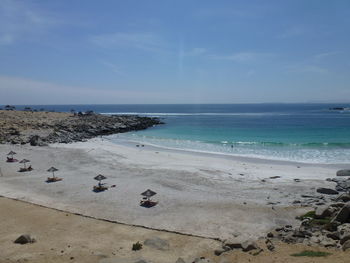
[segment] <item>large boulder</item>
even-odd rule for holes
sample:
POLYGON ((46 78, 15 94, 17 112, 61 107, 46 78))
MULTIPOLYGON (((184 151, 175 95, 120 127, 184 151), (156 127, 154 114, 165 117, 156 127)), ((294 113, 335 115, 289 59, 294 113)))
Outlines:
POLYGON ((344 244, 346 241, 350 240, 350 223, 344 223, 346 224, 339 225, 337 228, 337 233, 339 237, 340 241, 340 244, 344 244))
POLYGON ((316 208, 315 213, 315 218, 319 219, 323 219, 327 217, 329 217, 335 212, 335 208, 327 206, 320 206, 316 208))
POLYGON ((337 198, 337 201, 341 201, 346 202, 350 201, 350 194, 345 193, 343 194, 337 198))
POLYGON ((35 136, 32 136, 29 140, 30 145, 33 146, 46 146, 48 145, 44 142, 43 141, 41 137, 37 135, 33 135, 35 136))
POLYGON ((24 234, 20 236, 14 241, 14 243, 18 244, 22 244, 33 243, 37 241, 28 234, 24 234))
POLYGON ((317 191, 319 193, 330 195, 335 195, 339 194, 338 191, 328 188, 317 188, 316 192, 317 191))
POLYGON ((231 238, 233 239, 228 239, 223 241, 223 248, 238 249, 242 249, 242 240, 239 238, 231 238))
POLYGON ((344 169, 346 170, 341 170, 337 171, 336 175, 339 176, 350 176, 350 169, 344 169))
POLYGON ((246 241, 241 244, 241 245, 244 252, 247 252, 252 250, 257 249, 259 248, 257 244, 253 241, 246 241))
POLYGON ((349 249, 350 249, 350 240, 349 240, 345 242, 342 246, 343 251, 345 251, 349 249))
POLYGON ((345 223, 350 222, 350 202, 347 202, 336 215, 332 220, 332 222, 336 221, 342 223, 342 224, 345 223))

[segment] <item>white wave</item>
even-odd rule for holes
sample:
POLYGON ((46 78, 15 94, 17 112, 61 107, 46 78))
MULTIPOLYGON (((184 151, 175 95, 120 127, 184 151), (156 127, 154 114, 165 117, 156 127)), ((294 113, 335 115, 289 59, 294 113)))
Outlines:
POLYGON ((261 144, 257 145, 251 142, 244 142, 233 147, 229 144, 224 143, 220 144, 216 144, 197 141, 174 139, 169 139, 146 136, 141 136, 134 133, 132 134, 127 134, 119 135, 115 137, 111 137, 112 141, 126 141, 145 144, 167 149, 172 149, 184 151, 216 154, 223 155, 247 157, 263 159, 287 161, 306 163, 313 163, 334 164, 349 163, 350 159, 350 149, 307 149, 303 147, 288 147, 278 148, 269 146, 268 148, 261 144))
POLYGON ((277 116, 282 115, 280 116, 288 115, 292 115, 289 113, 277 113, 273 112, 257 113, 155 113, 135 112, 109 112, 107 113, 102 113, 100 114, 107 115, 131 115, 152 116, 274 116, 272 115, 277 116))

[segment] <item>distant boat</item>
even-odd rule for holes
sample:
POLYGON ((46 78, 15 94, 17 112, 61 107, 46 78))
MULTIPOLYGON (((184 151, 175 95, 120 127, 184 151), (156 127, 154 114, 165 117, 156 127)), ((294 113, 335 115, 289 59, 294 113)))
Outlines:
POLYGON ((333 107, 328 109, 330 110, 343 111, 350 110, 350 108, 344 107, 333 107))

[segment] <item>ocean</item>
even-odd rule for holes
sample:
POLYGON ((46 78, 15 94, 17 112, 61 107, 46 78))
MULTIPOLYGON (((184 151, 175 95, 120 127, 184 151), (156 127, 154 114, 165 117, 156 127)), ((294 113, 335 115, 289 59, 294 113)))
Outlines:
MULTIPOLYGON (((113 142, 130 141, 170 148, 201 152, 205 152, 277 160, 331 164, 350 163, 350 104, 275 104, 217 104, 151 105, 26 105, 33 108, 60 111, 82 111, 91 110, 104 114, 133 114, 159 117, 166 123, 149 129, 110 136, 113 142), (343 107, 348 109, 330 110, 335 107, 343 107)), ((18 109, 25 106, 17 106, 18 109)))

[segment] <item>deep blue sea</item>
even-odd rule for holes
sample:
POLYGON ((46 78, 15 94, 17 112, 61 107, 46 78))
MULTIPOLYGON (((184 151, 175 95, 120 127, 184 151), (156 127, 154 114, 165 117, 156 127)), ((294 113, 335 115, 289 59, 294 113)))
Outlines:
POLYGON ((135 114, 147 116, 156 116, 162 118, 166 124, 142 131, 127 133, 112 137, 113 141, 124 140, 147 143, 163 147, 234 155, 269 159, 304 162, 309 163, 350 163, 350 110, 329 110, 333 107, 343 107, 350 108, 350 104, 207 104, 203 105, 195 104, 187 105, 54 105, 30 106, 33 108, 60 111, 69 111, 73 109, 77 111, 92 110, 99 113, 108 114, 135 114))

